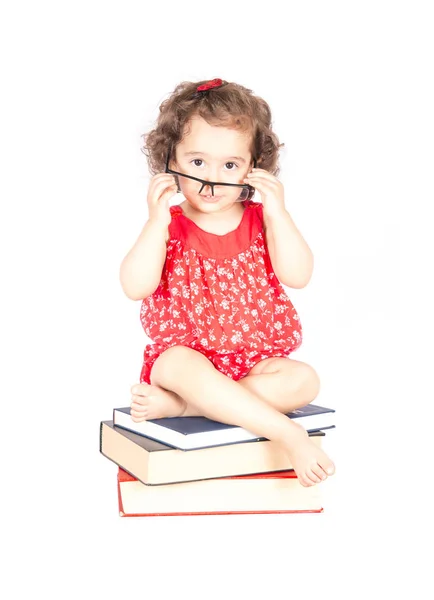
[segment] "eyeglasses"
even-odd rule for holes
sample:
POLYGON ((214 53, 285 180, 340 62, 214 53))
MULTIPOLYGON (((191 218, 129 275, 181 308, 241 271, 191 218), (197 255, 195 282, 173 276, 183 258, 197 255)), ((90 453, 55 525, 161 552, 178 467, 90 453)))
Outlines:
MULTIPOLYGON (((202 185, 198 193, 200 194, 204 188, 204 187, 209 186, 211 187, 211 195, 214 196, 214 186, 224 186, 237 187, 242 188, 240 195, 237 201, 242 201, 247 200, 252 198, 255 192, 255 188, 254 188, 248 184, 241 184, 217 182, 212 182, 205 180, 183 173, 175 171, 169 168, 169 163, 171 151, 170 148, 167 155, 166 163, 166 167, 165 172, 171 174, 187 178, 202 183, 202 185)), ((254 159, 254 166, 256 169, 256 159, 254 159)), ((179 182, 177 180, 178 190, 180 189, 179 182)))

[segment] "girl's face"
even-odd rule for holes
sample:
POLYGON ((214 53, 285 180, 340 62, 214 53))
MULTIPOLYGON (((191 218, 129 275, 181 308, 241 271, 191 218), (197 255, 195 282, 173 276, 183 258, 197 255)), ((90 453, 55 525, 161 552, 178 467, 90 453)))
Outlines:
MULTIPOLYGON (((176 147, 176 163, 169 165, 172 169, 190 176, 213 182, 243 184, 246 176, 251 169, 253 161, 250 150, 251 134, 234 129, 210 125, 202 117, 196 116, 190 120, 183 139, 176 147)), ((189 203, 196 209, 208 211, 208 207, 214 206, 217 211, 229 207, 239 199, 242 188, 214 185, 214 196, 212 196, 211 187, 190 179, 178 176, 181 191, 189 203)))

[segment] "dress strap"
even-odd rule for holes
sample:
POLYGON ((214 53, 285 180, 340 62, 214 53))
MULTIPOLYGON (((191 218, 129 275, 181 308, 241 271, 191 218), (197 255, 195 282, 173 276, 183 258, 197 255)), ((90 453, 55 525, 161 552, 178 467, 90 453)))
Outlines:
POLYGON ((263 206, 262 202, 256 202, 253 200, 248 200, 244 201, 246 208, 253 208, 258 216, 261 223, 263 224, 263 206))
POLYGON ((172 218, 176 218, 178 216, 183 214, 182 208, 178 205, 174 205, 169 207, 170 212, 172 216, 172 218))

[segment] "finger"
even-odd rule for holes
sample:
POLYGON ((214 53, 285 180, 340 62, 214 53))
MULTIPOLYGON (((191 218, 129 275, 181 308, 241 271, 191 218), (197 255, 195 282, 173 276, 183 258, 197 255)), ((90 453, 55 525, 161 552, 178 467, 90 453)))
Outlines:
POLYGON ((261 192, 275 194, 275 190, 268 185, 264 180, 256 179, 258 180, 253 180, 250 178, 245 181, 254 188, 259 190, 261 192))
POLYGON ((277 177, 268 171, 261 169, 253 168, 249 173, 249 174, 254 175, 261 175, 269 177, 277 180, 277 177))
POLYGON ((156 194, 157 190, 161 190, 170 185, 176 185, 175 179, 173 175, 168 174, 164 174, 161 178, 156 178, 151 181, 149 188, 149 193, 156 194))
POLYGON ((148 202, 155 207, 160 206, 164 204, 167 209, 169 205, 169 199, 174 196, 177 192, 177 187, 178 186, 174 185, 164 190, 157 190, 148 202))
POLYGON ((249 182, 262 181, 266 182, 273 186, 277 187, 281 185, 281 182, 272 176, 271 177, 266 174, 251 174, 246 177, 245 181, 249 182))
POLYGON ((161 172, 153 176, 151 180, 151 184, 153 182, 157 182, 162 179, 166 178, 170 178, 170 177, 174 178, 174 175, 170 173, 161 172))
POLYGON ((278 196, 280 193, 280 189, 264 179, 253 179, 249 178, 248 183, 250 185, 257 190, 263 194, 270 196, 278 196))
POLYGON ((149 189, 150 194, 157 197, 167 188, 174 186, 176 186, 176 183, 173 177, 171 175, 171 179, 167 179, 161 180, 151 187, 149 189))
POLYGON ((269 173, 269 171, 257 167, 253 167, 251 170, 251 172, 258 172, 269 173))
POLYGON ((177 189, 178 189, 176 184, 175 184, 171 186, 160 195, 159 200, 164 200, 168 199, 172 196, 177 193, 177 189))
POLYGON ((176 190, 177 189, 177 185, 175 181, 171 181, 171 182, 165 184, 167 185, 158 186, 155 191, 155 195, 161 197, 164 193, 168 193, 174 189, 176 190))
POLYGON ((175 179, 174 175, 166 173, 161 173, 152 178, 150 182, 150 187, 154 187, 163 181, 174 181, 175 179))
POLYGON ((252 176, 265 177, 270 179, 271 180, 279 182, 280 180, 274 175, 268 171, 262 170, 257 170, 253 169, 253 170, 247 173, 247 176, 252 176))

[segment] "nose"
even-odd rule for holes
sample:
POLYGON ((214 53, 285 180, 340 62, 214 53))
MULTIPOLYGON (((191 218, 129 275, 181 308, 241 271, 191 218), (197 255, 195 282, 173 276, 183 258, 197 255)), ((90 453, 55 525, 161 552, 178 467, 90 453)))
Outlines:
POLYGON ((199 189, 199 194, 208 195, 208 194, 214 196, 215 194, 214 189, 214 185, 203 183, 200 190, 199 189))
POLYGON ((221 181, 221 173, 220 173, 218 168, 211 170, 211 172, 209 174, 209 181, 216 182, 221 181))
MULTIPOLYGON (((218 168, 208 169, 205 176, 204 181, 217 182, 219 181, 218 176, 218 168)), ((217 195, 215 190, 215 186, 205 183, 201 186, 201 191, 198 193, 204 194, 217 195)))
MULTIPOLYGON (((206 172, 205 180, 207 181, 214 182, 218 182, 219 180, 218 170, 216 169, 212 169, 214 170, 208 170, 207 174, 206 172)), ((211 189, 211 186, 209 186, 209 189, 211 189)))

